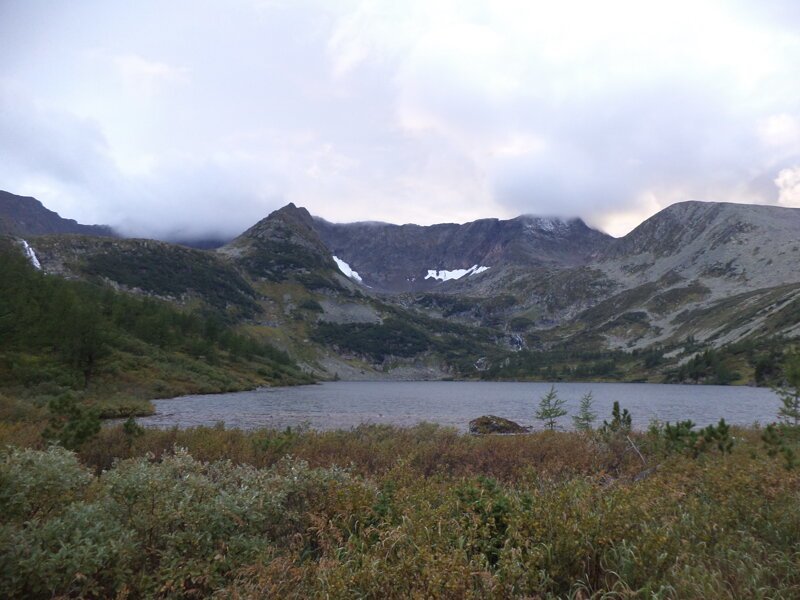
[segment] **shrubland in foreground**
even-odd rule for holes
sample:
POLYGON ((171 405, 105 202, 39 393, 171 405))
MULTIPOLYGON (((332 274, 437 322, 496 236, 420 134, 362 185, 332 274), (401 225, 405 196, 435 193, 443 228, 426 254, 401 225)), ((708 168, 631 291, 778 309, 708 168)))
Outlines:
POLYGON ((732 431, 723 425, 696 433, 685 423, 638 434, 612 423, 602 431, 583 433, 543 432, 517 436, 469 436, 427 424, 408 429, 369 425, 345 432, 239 431, 221 427, 183 430, 144 430, 132 425, 105 428, 76 452, 41 445, 41 431, 29 424, 0 426, 0 444, 7 445, 0 462, 0 597, 105 597, 454 598, 518 597, 795 598, 800 596, 800 477, 793 461, 797 430, 789 427, 732 431))

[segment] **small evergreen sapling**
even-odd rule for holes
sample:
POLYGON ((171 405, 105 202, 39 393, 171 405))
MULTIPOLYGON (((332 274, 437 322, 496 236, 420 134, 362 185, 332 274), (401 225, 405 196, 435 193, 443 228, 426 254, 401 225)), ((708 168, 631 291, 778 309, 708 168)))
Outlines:
POLYGON ((590 431, 598 415, 593 410, 593 398, 591 390, 581 398, 578 414, 572 417, 574 428, 578 431, 590 431))
POLYGON ((540 400, 538 409, 535 414, 535 418, 544 422, 545 429, 555 430, 557 426, 557 420, 561 417, 567 414, 567 410, 563 407, 567 400, 559 398, 553 385, 550 389, 540 400))
POLYGON ((613 402, 612 415, 612 422, 604 421, 602 429, 604 432, 617 433, 627 433, 631 431, 632 427, 632 419, 631 415, 627 409, 621 409, 618 401, 613 402))
POLYGON ((774 457, 781 453, 784 459, 784 466, 787 470, 791 470, 797 467, 800 462, 794 450, 790 445, 786 437, 786 425, 779 425, 771 424, 766 427, 761 437, 769 457, 774 457))
POLYGON ((663 435, 666 442, 666 447, 669 452, 684 452, 696 459, 702 454, 716 448, 722 455, 731 454, 734 442, 730 432, 730 426, 721 418, 717 426, 709 425, 701 430, 694 431, 695 424, 690 420, 676 422, 674 426, 667 422, 663 429, 663 435))

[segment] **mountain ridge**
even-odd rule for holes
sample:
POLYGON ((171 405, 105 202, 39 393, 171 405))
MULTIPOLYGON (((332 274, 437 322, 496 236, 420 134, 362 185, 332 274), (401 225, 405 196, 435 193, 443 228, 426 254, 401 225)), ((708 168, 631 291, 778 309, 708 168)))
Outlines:
POLYGON ((491 268, 506 263, 526 265, 577 265, 589 254, 603 247, 611 237, 590 228, 581 219, 552 219, 525 215, 506 220, 484 219, 462 224, 447 223, 424 226, 410 224, 400 225, 369 223, 334 224, 318 218, 314 218, 314 228, 331 252, 348 263, 352 269, 359 272, 366 285, 387 292, 422 291, 435 287, 436 282, 430 282, 430 272, 467 270, 474 266, 491 268))
MULTIPOLYGON (((29 240, 47 273, 86 280, 188 306, 198 305, 289 352, 317 377, 368 378, 399 377, 481 377, 500 378, 600 376, 626 380, 669 376, 702 352, 764 345, 771 339, 800 337, 800 272, 796 267, 800 251, 800 210, 766 206, 689 202, 669 206, 620 239, 589 228, 582 221, 529 216, 427 226, 375 223, 333 224, 311 215, 307 209, 291 204, 274 211, 218 250, 190 250, 168 243, 68 235, 35 236, 29 240)), ((756 353, 731 361, 753 372, 756 353)))
POLYGON ((0 234, 23 236, 66 233, 107 237, 119 237, 117 233, 110 227, 103 225, 83 225, 72 219, 63 218, 57 213, 48 209, 38 199, 27 196, 21 196, 0 190, 0 234))

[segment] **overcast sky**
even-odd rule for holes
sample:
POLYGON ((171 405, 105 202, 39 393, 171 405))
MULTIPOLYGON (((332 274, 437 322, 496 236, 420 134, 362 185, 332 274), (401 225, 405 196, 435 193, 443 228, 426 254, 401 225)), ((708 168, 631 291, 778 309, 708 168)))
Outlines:
POLYGON ((50 208, 83 222, 112 224, 132 234, 168 237, 238 233, 274 209, 291 201, 331 221, 377 220, 427 224, 532 214, 579 217, 614 235, 624 234, 641 220, 673 202, 694 199, 800 206, 800 1, 586 0, 320 2, 297 0, 138 0, 134 2, 0 0, 0 189, 38 197, 50 208))

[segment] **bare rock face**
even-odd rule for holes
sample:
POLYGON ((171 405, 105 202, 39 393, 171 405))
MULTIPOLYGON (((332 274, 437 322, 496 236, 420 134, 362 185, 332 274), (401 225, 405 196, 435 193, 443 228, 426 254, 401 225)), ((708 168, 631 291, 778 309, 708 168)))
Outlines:
POLYGON ((313 227, 332 254, 344 260, 375 290, 392 293, 427 291, 443 287, 452 287, 456 279, 459 283, 485 278, 509 266, 560 268, 580 265, 612 241, 610 236, 590 228, 581 220, 521 216, 510 220, 485 219, 463 224, 446 223, 428 226, 391 224, 371 222, 335 224, 314 217, 313 227))
POLYGON ((524 427, 513 421, 500 417, 492 415, 485 415, 473 420, 469 421, 469 433, 482 435, 489 434, 516 434, 529 432, 529 428, 524 427))
POLYGON ((614 284, 615 293, 600 301, 579 317, 602 334, 609 348, 643 348, 653 344, 673 342, 688 336, 720 346, 754 334, 777 332, 792 336, 797 322, 780 311, 797 301, 800 290, 800 210, 786 207, 691 201, 671 205, 650 218, 625 236, 614 241, 597 258, 592 265, 614 284), (636 327, 629 326, 634 314, 638 319, 636 327))

